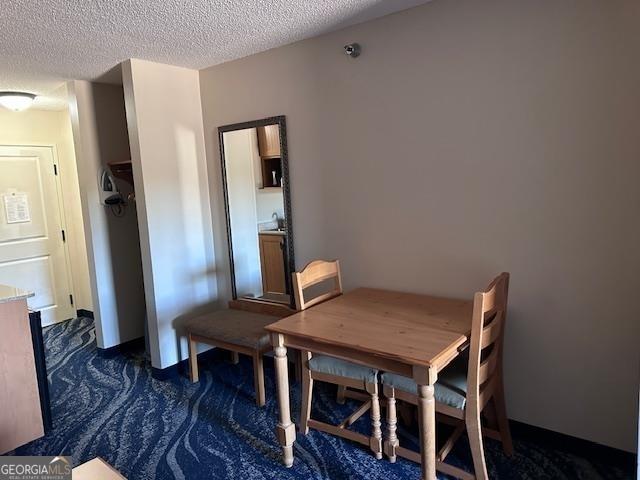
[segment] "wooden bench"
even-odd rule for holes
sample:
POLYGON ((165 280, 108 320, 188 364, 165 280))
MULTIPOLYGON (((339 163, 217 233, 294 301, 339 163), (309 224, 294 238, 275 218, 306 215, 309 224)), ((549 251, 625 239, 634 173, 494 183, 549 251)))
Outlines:
POLYGON ((263 355, 272 350, 270 338, 264 327, 279 320, 283 316, 273 316, 260 313, 234 309, 229 309, 210 313, 184 321, 181 328, 188 338, 189 348, 189 366, 190 378, 193 383, 199 380, 197 360, 197 343, 202 343, 234 352, 234 359, 237 363, 237 354, 252 356, 254 369, 254 383, 256 395, 256 402, 258 406, 265 406, 265 391, 263 361, 263 355))

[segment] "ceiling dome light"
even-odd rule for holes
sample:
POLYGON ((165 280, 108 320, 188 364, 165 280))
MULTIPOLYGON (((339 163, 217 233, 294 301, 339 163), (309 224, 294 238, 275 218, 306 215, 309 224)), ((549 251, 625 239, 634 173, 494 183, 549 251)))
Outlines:
POLYGON ((0 92, 0 105, 10 110, 15 111, 21 111, 26 109, 30 107, 35 99, 36 95, 30 93, 22 92, 0 92))

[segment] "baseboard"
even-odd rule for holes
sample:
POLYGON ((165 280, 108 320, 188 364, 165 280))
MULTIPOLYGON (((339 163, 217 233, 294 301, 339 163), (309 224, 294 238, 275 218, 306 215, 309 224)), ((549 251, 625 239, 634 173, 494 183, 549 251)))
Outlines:
POLYGON ((94 319, 94 313, 91 311, 83 309, 78 309, 76 313, 77 313, 77 317, 80 318, 82 317, 87 318, 94 319))
MULTIPOLYGON (((188 372, 189 368, 188 363, 188 358, 170 366, 162 369, 152 366, 152 377, 158 380, 164 381, 183 376, 188 376, 188 372)), ((198 361, 205 362, 211 360, 217 359, 223 355, 224 350, 215 348, 211 348, 208 350, 198 354, 198 361)))
POLYGON ((144 341, 144 337, 140 337, 108 348, 97 348, 98 353, 103 357, 109 358, 126 353, 132 351, 140 351, 145 349, 144 341))
POLYGON ((636 467, 636 454, 575 437, 562 433, 535 426, 514 420, 510 420, 511 431, 514 438, 521 440, 530 441, 548 446, 554 449, 570 453, 587 458, 596 458, 612 465, 618 465, 626 471, 634 471, 636 467))

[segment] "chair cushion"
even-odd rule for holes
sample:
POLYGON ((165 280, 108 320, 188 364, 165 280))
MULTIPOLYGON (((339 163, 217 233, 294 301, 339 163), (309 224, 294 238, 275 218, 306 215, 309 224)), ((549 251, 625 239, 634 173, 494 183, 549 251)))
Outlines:
POLYGON ((247 347, 258 350, 268 349, 270 345, 270 339, 268 333, 265 329, 266 326, 279 320, 280 318, 241 310, 227 309, 208 313, 197 317, 182 320, 176 327, 183 334, 193 334, 208 339, 221 341, 229 344, 247 347))
POLYGON ((351 362, 328 356, 322 355, 313 355, 309 362, 309 369, 312 371, 359 380, 370 383, 377 383, 377 375, 378 371, 375 369, 359 365, 351 362))
MULTIPOLYGON (((461 355, 439 373, 438 379, 434 387, 434 395, 437 402, 448 405, 455 408, 464 409, 466 403, 467 383, 467 375, 468 357, 465 355, 461 355)), ((392 373, 385 373, 381 375, 381 381, 383 385, 388 385, 403 391, 417 395, 417 385, 413 379, 392 373)))

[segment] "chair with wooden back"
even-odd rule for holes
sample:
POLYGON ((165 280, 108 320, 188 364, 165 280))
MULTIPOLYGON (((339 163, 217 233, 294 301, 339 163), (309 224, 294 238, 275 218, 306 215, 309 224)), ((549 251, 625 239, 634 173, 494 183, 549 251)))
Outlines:
MULTIPOLYGON (((508 293, 509 273, 501 273, 486 290, 475 294, 472 318, 472 325, 468 356, 461 354, 440 372, 434 391, 439 419, 455 425, 453 433, 437 453, 438 469, 463 479, 488 479, 483 446, 483 435, 500 440, 507 455, 513 454, 513 446, 506 411, 502 372, 502 357, 508 293), (444 463, 446 457, 466 428, 472 454, 475 476, 463 470, 444 463), (481 423, 482 413, 493 425, 484 427, 481 423), (482 412, 491 402, 494 409, 482 412)), ((400 446, 396 433, 396 398, 414 405, 418 404, 417 388, 412 379, 394 374, 384 373, 381 377, 388 408, 387 413, 388 433, 384 446, 385 452, 393 463, 398 455, 420 463, 420 454, 400 446)))
MULTIPOLYGON (((382 458, 382 438, 378 384, 378 370, 327 355, 313 354, 304 350, 301 354, 302 372, 302 400, 300 422, 300 432, 305 435, 312 428, 342 437, 369 446, 378 459, 382 458), (338 399, 343 401, 346 389, 351 388, 368 392, 351 391, 349 397, 360 400, 364 403, 351 415, 338 425, 332 425, 311 418, 311 407, 314 380, 326 382, 338 385, 338 399), (349 430, 350 426, 369 410, 371 410, 372 434, 368 436, 349 430)), ((300 272, 292 273, 295 299, 299 310, 303 310, 343 294, 339 262, 337 260, 332 262, 318 260, 309 264, 300 272), (332 280, 333 284, 331 289, 311 299, 305 298, 305 290, 315 286, 320 287, 332 280)))

